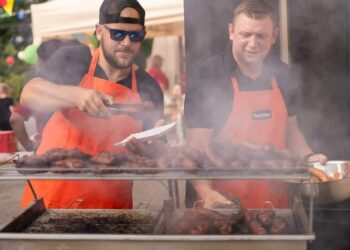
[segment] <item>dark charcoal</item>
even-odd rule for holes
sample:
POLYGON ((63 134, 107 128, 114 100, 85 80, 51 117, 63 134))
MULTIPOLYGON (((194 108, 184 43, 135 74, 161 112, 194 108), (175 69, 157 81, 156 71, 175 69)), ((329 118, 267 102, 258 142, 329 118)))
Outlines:
POLYGON ((29 233, 78 233, 85 234, 83 233, 100 234, 151 234, 154 226, 154 217, 149 213, 130 212, 130 213, 123 212, 114 214, 110 213, 107 214, 95 212, 61 212, 51 211, 46 213, 31 224, 24 232, 29 233))

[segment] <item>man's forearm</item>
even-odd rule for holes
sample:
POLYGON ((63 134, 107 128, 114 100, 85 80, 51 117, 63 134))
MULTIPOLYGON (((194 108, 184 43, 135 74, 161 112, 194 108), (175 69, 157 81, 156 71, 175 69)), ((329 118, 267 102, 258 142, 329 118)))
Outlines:
POLYGON ((11 126, 16 135, 16 137, 24 148, 28 151, 32 151, 33 149, 33 143, 30 139, 25 128, 24 121, 24 119, 18 113, 14 112, 12 112, 10 119, 11 126))
MULTIPOLYGON (((186 144, 187 146, 195 148, 205 154, 208 155, 208 153, 212 139, 213 133, 214 132, 210 129, 206 129, 197 128, 193 129, 187 129, 187 138, 186 144)), ((191 181, 192 185, 199 197, 205 197, 206 193, 211 190, 212 190, 211 180, 202 180, 200 181, 191 181)))
POLYGON ((38 113, 47 113, 54 112, 61 109, 66 108, 75 107, 79 92, 80 88, 75 86, 59 85, 50 82, 44 79, 40 78, 35 78, 28 82, 27 85, 23 89, 20 100, 21 104, 31 110, 38 113))
POLYGON ((286 136, 287 147, 291 152, 294 156, 301 158, 302 158, 312 153, 314 153, 313 152, 301 131, 300 130, 295 116, 288 118, 288 124, 286 136))
POLYGON ((191 181, 191 185, 192 184, 194 189, 200 198, 204 198, 207 193, 207 192, 212 190, 212 181, 210 180, 195 180, 191 181))

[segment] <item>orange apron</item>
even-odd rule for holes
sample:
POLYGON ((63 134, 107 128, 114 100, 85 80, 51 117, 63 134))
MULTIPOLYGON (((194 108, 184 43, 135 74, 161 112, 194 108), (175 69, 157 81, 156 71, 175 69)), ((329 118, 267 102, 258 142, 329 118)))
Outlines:
MULTIPOLYGON (((114 115, 108 119, 101 119, 90 116, 80 111, 76 108, 72 108, 61 111, 55 112, 48 122, 43 131, 42 140, 37 152, 38 156, 53 148, 78 149, 90 155, 96 155, 103 151, 110 152, 126 152, 122 149, 113 146, 114 143, 120 141, 133 133, 142 131, 142 123, 126 115, 114 115)), ((43 197, 47 208, 65 208, 75 206, 81 201, 80 208, 109 209, 117 208, 122 209, 132 208, 132 181, 77 181, 65 180, 53 181, 49 180, 41 181, 43 180, 32 181, 34 189, 37 193, 38 197, 43 197)), ((133 66, 132 69, 132 90, 126 87, 111 81, 95 77, 94 75, 100 52, 98 48, 94 54, 88 72, 81 81, 80 86, 84 88, 94 89, 105 93, 114 97, 115 103, 140 103, 141 99, 137 90, 136 74, 133 66)), ((22 201, 22 207, 26 206, 33 200, 33 196, 27 184, 22 201)))
MULTIPOLYGON (((238 85, 237 79, 232 76, 232 81, 234 92, 233 108, 224 127, 218 135, 220 139, 228 140, 236 144, 248 142, 260 145, 264 145, 268 144, 273 146, 277 149, 285 149, 285 136, 287 125, 288 115, 285 103, 274 76, 271 81, 272 89, 260 91, 240 91, 238 85)), ((240 180, 236 181, 213 181, 213 188, 224 194, 231 194, 240 198, 242 207, 247 208, 262 208, 265 201, 271 201, 276 208, 286 208, 288 205, 288 199, 286 187, 281 181, 249 180, 240 180)))

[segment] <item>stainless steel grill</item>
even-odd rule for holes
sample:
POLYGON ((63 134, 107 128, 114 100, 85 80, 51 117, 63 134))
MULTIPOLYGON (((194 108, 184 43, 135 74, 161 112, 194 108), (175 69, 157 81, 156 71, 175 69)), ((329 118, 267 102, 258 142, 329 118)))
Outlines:
MULTIPOLYGON (((15 219, 11 221, 1 229, 0 238, 0 245, 1 249, 51 249, 58 249, 63 246, 73 249, 137 249, 178 249, 178 248, 195 250, 204 249, 241 249, 245 250, 266 249, 306 249, 306 241, 314 239, 314 235, 308 231, 307 220, 303 207, 300 200, 296 200, 292 209, 286 209, 276 210, 277 214, 286 218, 292 222, 293 228, 290 234, 280 235, 173 235, 170 229, 173 225, 173 220, 179 217, 185 210, 163 208, 161 211, 138 210, 65 210, 46 210, 43 204, 42 200, 38 200, 15 219), (51 218, 66 218, 70 213, 74 217, 85 218, 92 214, 101 218, 112 217, 116 217, 124 214, 134 218, 143 220, 147 233, 137 234, 133 232, 130 234, 123 234, 110 232, 101 234, 95 233, 88 234, 86 233, 45 233, 30 232, 31 228, 36 227, 40 225, 47 228, 52 228, 53 226, 48 220, 51 218)), ((135 225, 131 220, 128 227, 135 225)), ((125 225, 125 221, 122 221, 121 225, 125 225)), ((67 226, 71 225, 68 219, 67 226)), ((224 213, 228 210, 220 210, 224 213)))
MULTIPOLYGON (((292 234, 279 235, 173 235, 168 229, 172 227, 171 221, 184 211, 176 209, 169 214, 165 208, 159 211, 137 210, 130 210, 126 211, 118 210, 63 210, 59 211, 51 210, 46 210, 41 200, 36 200, 31 207, 24 211, 16 218, 11 220, 0 228, 0 249, 92 249, 121 249, 136 250, 143 249, 147 250, 154 249, 208 250, 213 249, 268 250, 281 249, 285 250, 306 249, 307 242, 315 238, 301 202, 297 200, 291 209, 282 210, 277 212, 291 218, 295 229, 292 234), (129 234, 108 232, 98 233, 65 233, 61 231, 54 233, 48 233, 45 228, 42 232, 26 232, 30 225, 35 226, 35 222, 45 222, 50 225, 50 215, 56 214, 68 214, 73 212, 81 215, 90 213, 95 214, 99 217, 106 215, 114 217, 124 213, 150 217, 152 222, 146 225, 146 233, 137 234, 134 230, 129 234)), ((0 180, 19 180, 42 179, 55 180, 59 179, 76 180, 109 180, 113 179, 126 180, 178 180, 209 179, 267 179, 278 180, 301 179, 308 180, 310 176, 307 168, 255 169, 213 169, 187 172, 183 169, 150 169, 142 168, 138 169, 116 168, 106 168, 104 173, 96 173, 94 165, 82 170, 78 169, 75 173, 73 169, 21 169, 32 171, 39 170, 43 172, 23 175, 18 172, 14 164, 10 163, 0 166, 0 180)))

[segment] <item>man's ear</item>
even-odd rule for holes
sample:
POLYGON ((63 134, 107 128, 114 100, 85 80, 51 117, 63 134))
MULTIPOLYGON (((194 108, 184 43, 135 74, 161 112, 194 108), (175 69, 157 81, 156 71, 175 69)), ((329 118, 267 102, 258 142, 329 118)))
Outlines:
POLYGON ((232 40, 233 40, 234 27, 234 23, 232 22, 228 24, 229 39, 232 40))
POLYGON ((279 36, 280 30, 279 28, 275 28, 273 34, 273 39, 272 43, 275 44, 276 41, 278 36, 279 36))
POLYGON ((102 26, 98 24, 96 24, 95 27, 95 32, 96 38, 99 40, 97 41, 101 41, 102 33, 102 26))

